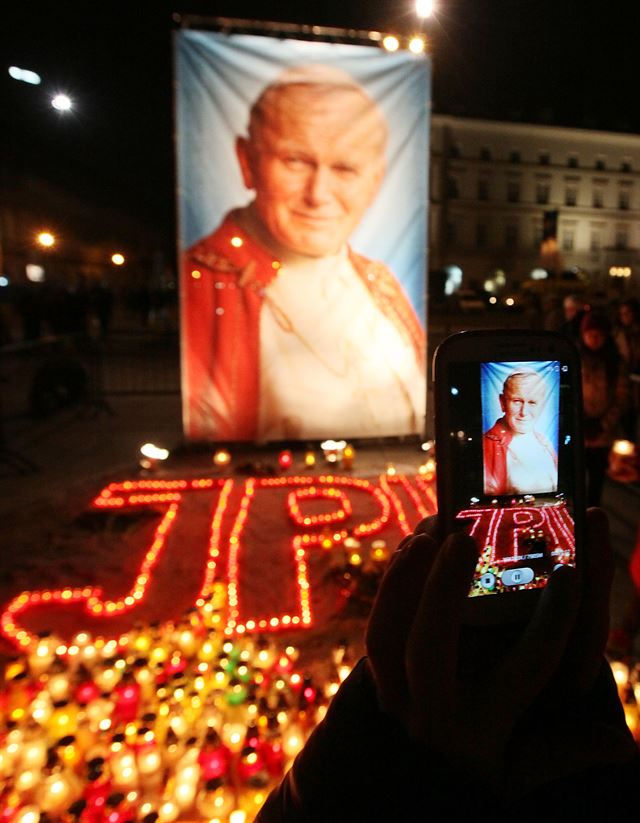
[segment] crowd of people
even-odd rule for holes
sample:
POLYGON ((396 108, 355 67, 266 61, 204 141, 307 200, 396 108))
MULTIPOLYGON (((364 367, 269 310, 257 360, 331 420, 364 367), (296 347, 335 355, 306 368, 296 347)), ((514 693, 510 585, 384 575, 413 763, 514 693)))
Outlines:
POLYGON ((590 308, 584 299, 576 295, 568 295, 563 302, 563 316, 556 328, 574 341, 581 355, 584 416, 585 453, 587 473, 587 504, 596 506, 600 504, 611 447, 615 439, 624 439, 638 445, 640 436, 640 301, 634 297, 623 300, 612 310, 590 308))
POLYGON ((119 321, 114 316, 132 326, 168 330, 175 327, 177 294, 175 287, 166 285, 154 289, 144 284, 116 289, 105 279, 93 279, 80 274, 70 278, 40 282, 25 281, 0 288, 0 345, 12 343, 36 341, 50 335, 61 336, 72 335, 80 338, 85 335, 105 337, 119 321))

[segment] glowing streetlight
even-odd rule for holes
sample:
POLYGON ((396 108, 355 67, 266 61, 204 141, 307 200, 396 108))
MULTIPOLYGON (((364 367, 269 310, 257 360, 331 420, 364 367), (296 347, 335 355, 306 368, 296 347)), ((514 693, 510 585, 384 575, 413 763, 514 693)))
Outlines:
POLYGON ((425 43, 423 38, 416 36, 411 39, 409 43, 409 50, 414 54, 422 54, 425 49, 425 43))
POLYGON ((73 103, 71 99, 68 95, 62 93, 58 93, 52 98, 51 103, 52 107, 61 113, 65 113, 71 111, 73 107, 73 103))
POLYGON ((434 0, 416 0, 415 7, 415 11, 417 16, 422 19, 432 16, 434 12, 435 3, 434 0))
POLYGON ((51 232, 47 231, 42 231, 37 235, 36 240, 38 244, 46 248, 50 248, 54 246, 56 242, 56 238, 51 232))
POLYGON ((36 72, 15 66, 10 66, 8 70, 9 75, 14 79, 23 82, 34 85, 39 85, 41 82, 41 78, 36 72))
POLYGON ((125 262, 125 258, 123 254, 118 252, 111 255, 111 259, 112 263, 117 266, 122 266, 125 262))
POLYGON ((399 46, 399 42, 398 38, 392 35, 388 35, 383 38, 382 44, 385 49, 390 52, 394 52, 398 50, 399 46))

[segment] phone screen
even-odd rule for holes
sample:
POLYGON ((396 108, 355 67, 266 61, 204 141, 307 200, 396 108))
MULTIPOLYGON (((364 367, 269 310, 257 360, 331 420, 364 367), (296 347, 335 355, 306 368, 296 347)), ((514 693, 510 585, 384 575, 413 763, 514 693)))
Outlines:
POLYGON ((448 386, 450 463, 453 467, 454 516, 476 540, 481 551, 469 596, 484 596, 502 592, 543 587, 557 564, 575 564, 574 496, 575 488, 574 447, 572 425, 575 402, 572 381, 578 379, 570 364, 557 360, 496 362, 449 362, 448 386))

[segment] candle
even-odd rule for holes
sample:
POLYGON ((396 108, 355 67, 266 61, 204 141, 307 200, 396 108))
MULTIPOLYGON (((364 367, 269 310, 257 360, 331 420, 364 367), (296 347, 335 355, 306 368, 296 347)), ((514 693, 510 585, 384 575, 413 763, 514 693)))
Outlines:
POLYGON ((325 460, 329 463, 338 463, 342 458, 343 452, 347 444, 344 440, 339 441, 331 440, 327 440, 321 443, 321 448, 322 448, 325 460))
POLYGON ((81 795, 81 788, 77 778, 66 771, 58 771, 48 776, 40 785, 36 793, 36 801, 41 810, 51 815, 59 815, 81 795))
POLYGON ((223 724, 221 732, 221 737, 224 743, 231 752, 237 753, 241 750, 246 731, 246 726, 242 723, 233 722, 231 723, 228 722, 223 724))
POLYGON ((123 744, 121 749, 114 751, 109 759, 109 764, 112 776, 113 785, 123 790, 127 790, 136 788, 138 781, 138 771, 135 756, 131 749, 123 744))
POLYGON ((30 794, 32 790, 36 787, 41 780, 41 774, 40 770, 32 769, 23 769, 14 777, 14 787, 17 792, 22 795, 26 794, 30 794))
POLYGON ((140 687, 130 672, 126 672, 121 682, 117 685, 113 691, 114 713, 114 719, 123 723, 127 723, 133 721, 137 715, 140 699, 140 687))
POLYGON ((172 800, 164 800, 158 808, 158 820, 162 823, 173 823, 178 817, 180 813, 180 808, 176 802, 172 800))
POLYGON ((48 722, 47 726, 51 740, 56 741, 66 736, 75 734, 77 729, 78 711, 78 706, 67 701, 61 701, 54 704, 54 709, 48 722))
POLYGON ((213 458, 214 465, 219 468, 223 468, 229 465, 231 460, 230 452, 224 449, 220 449, 215 452, 213 458))
POLYGON ((377 539, 372 541, 370 555, 371 560, 376 564, 379 565, 385 564, 388 560, 390 556, 390 552, 384 539, 377 539))
POLYGON ((28 805, 22 807, 16 811, 15 816, 11 816, 11 823, 39 823, 41 816, 41 809, 35 805, 28 805))
POLYGON ((39 636, 39 639, 28 656, 28 663, 32 676, 37 677, 47 671, 56 659, 55 651, 59 644, 59 640, 48 633, 44 633, 39 636))
POLYGON ((288 450, 284 450, 279 453, 278 458, 278 462, 281 469, 285 470, 291 467, 293 460, 292 452, 288 450))
POLYGON ((226 777, 229 770, 231 759, 231 752, 222 742, 216 730, 211 727, 206 734, 202 748, 198 756, 198 762, 202 771, 203 779, 207 781, 226 777))
POLYGON ((618 688, 618 691, 621 697, 624 695, 629 679, 629 669, 628 665, 621 661, 617 661, 613 660, 610 664, 613 675, 618 688))
POLYGON ((292 723, 286 730, 283 735, 282 742, 283 751, 287 758, 291 761, 303 747, 304 743, 304 734, 300 725, 296 723, 292 723))
POLYGON ((47 746, 44 736, 37 736, 23 744, 20 753, 20 764, 23 769, 38 770, 43 769, 47 761, 47 746))
POLYGON ((344 448, 342 455, 342 468, 345 470, 351 470, 353 466, 353 463, 355 455, 355 449, 351 444, 347 444, 344 448))
POLYGON ((198 795, 196 801, 196 808, 200 815, 207 819, 214 819, 225 820, 231 813, 235 806, 235 797, 233 791, 224 781, 219 778, 214 778, 206 781, 205 785, 198 795))

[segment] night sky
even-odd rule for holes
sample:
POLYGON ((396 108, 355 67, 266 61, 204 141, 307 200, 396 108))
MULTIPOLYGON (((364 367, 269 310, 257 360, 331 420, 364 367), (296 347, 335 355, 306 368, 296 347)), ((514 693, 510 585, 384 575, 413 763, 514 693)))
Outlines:
MULTIPOLYGON (((122 2, 59 2, 3 4, 0 39, 3 57, 1 88, 8 120, 2 131, 2 163, 54 180, 93 201, 115 206, 157 227, 174 241, 174 181, 171 32, 175 25, 171 12, 408 32, 416 26, 412 0, 341 0, 337 2, 197 2, 122 2), (49 90, 67 90, 77 107, 71 116, 60 116, 48 105, 49 90), (38 71, 44 85, 34 88, 10 79, 6 69, 12 64, 38 71)), ((434 65, 434 111, 444 113, 640 133, 640 99, 635 88, 640 78, 640 53, 635 42, 636 28, 619 3, 594 4, 570 0, 440 0, 437 17, 427 22, 434 65)))

